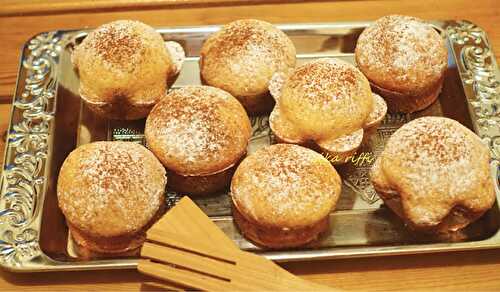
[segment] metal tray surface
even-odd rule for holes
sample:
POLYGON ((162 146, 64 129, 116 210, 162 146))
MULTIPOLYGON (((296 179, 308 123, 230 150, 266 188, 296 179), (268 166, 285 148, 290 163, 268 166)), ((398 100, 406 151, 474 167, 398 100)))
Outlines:
MULTIPOLYGON (((227 192, 194 200, 241 249, 255 252, 277 261, 291 261, 405 254, 493 248, 500 247, 499 171, 500 149, 500 87, 499 72, 485 32, 468 21, 437 21, 432 23, 445 39, 450 53, 443 91, 437 102, 426 110, 413 114, 388 114, 375 136, 350 162, 337 168, 343 179, 343 190, 336 209, 330 216, 331 230, 315 243, 303 248, 280 251, 263 250, 244 239, 233 224, 227 192), (491 149, 491 176, 496 182, 497 202, 481 219, 456 234, 445 236, 431 236, 410 232, 392 212, 385 207, 372 188, 367 175, 372 163, 383 148, 386 140, 401 125, 417 117, 427 115, 446 116, 457 120, 477 133, 491 149)), ((77 257, 62 214, 57 206, 56 185, 59 168, 69 152, 79 145, 98 140, 124 140, 142 142, 144 121, 108 121, 96 116, 82 104, 78 91, 79 81, 71 66, 70 55, 72 48, 85 37, 88 31, 53 31, 37 35, 27 42, 23 49, 7 141, 3 171, 0 178, 0 265, 5 269, 24 272, 62 270, 80 270, 136 268, 137 259, 131 258, 86 260, 77 257)), ((352 62, 357 37, 370 22, 350 22, 346 23, 287 24, 277 26, 289 35, 297 48, 298 63, 321 57, 337 57, 352 62)), ((184 48, 188 57, 173 88, 189 84, 199 84, 198 54, 204 39, 219 28, 218 26, 158 28, 165 40, 177 40, 184 48)), ((253 133, 249 153, 260 147, 274 142, 266 116, 252 117, 253 133)), ((171 207, 180 198, 180 194, 167 192, 166 200, 171 207)))

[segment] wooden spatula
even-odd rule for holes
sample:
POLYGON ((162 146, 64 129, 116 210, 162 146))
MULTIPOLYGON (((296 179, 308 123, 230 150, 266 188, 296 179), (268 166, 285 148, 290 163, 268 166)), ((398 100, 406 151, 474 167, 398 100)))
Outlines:
POLYGON ((222 249, 230 248, 234 249, 238 249, 237 245, 220 230, 212 221, 189 197, 185 196, 173 207, 157 222, 149 229, 148 233, 158 230, 193 238, 197 238, 209 245, 218 246, 222 249))
POLYGON ((139 260, 138 270, 142 273, 186 287, 207 291, 219 291, 223 290, 242 291, 269 290, 308 291, 331 291, 331 288, 308 282, 295 276, 267 259, 258 255, 240 250, 188 197, 185 197, 174 207, 156 224, 147 233, 147 241, 140 252, 143 259, 139 260))

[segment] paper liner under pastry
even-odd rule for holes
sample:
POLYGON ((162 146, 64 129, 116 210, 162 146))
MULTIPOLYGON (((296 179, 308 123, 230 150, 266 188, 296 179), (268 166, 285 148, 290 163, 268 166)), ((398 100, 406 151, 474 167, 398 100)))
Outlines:
POLYGON ((255 222, 250 221, 241 214, 237 208, 233 205, 232 212, 234 220, 241 233, 249 240, 258 246, 270 249, 278 249, 300 247, 315 241, 319 238, 321 234, 328 230, 329 224, 329 218, 328 216, 320 220, 316 224, 298 229, 271 228, 259 225, 255 222))
POLYGON ((149 102, 131 103, 126 97, 116 96, 112 102, 108 102, 96 101, 91 99, 87 97, 85 92, 80 89, 80 95, 82 99, 89 108, 95 113, 100 116, 108 119, 117 120, 134 120, 139 119, 145 117, 149 113, 156 103, 158 101, 154 100, 149 102))
POLYGON ((169 189, 183 194, 196 196, 209 195, 225 189, 230 183, 232 175, 234 172, 237 164, 223 171, 214 174, 202 176, 184 176, 171 171, 167 171, 168 183, 169 189))
POLYGON ((387 104, 388 111, 394 113, 411 113, 422 110, 428 107, 435 102, 439 95, 442 89, 443 81, 444 77, 442 77, 437 84, 430 89, 419 95, 409 95, 387 89, 381 87, 377 85, 370 81, 370 85, 373 91, 381 95, 384 99, 387 104))
POLYGON ((166 209, 165 203, 162 205, 151 219, 142 229, 135 233, 112 237, 93 237, 80 230, 68 222, 68 227, 74 249, 74 250, 79 257, 87 259, 100 258, 108 258, 129 257, 138 255, 141 247, 146 238, 145 232, 165 213, 166 209))

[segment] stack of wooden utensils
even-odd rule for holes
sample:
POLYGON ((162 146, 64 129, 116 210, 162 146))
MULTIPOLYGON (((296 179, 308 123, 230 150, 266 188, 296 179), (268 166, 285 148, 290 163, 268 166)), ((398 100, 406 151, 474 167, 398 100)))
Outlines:
POLYGON ((175 290, 193 289, 205 291, 275 291, 279 290, 296 291, 332 291, 333 289, 298 278, 271 261, 259 255, 240 250, 231 239, 226 236, 188 197, 184 197, 160 220, 147 232, 147 240, 141 251, 141 259, 137 267, 140 272, 165 281, 159 287, 175 290))

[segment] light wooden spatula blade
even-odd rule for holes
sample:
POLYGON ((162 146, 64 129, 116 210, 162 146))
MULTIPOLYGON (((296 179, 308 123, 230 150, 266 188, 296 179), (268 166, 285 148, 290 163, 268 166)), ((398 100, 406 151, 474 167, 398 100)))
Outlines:
POLYGON ((224 234, 200 208, 188 197, 186 195, 156 223, 152 226, 151 230, 159 229, 171 233, 189 236, 193 238, 200 239, 208 245, 217 246, 221 248, 230 248, 239 249, 233 241, 224 234))
POLYGON ((212 221, 190 198, 184 197, 161 219, 147 232, 147 241, 144 245, 140 255, 147 258, 139 261, 138 270, 145 274, 187 287, 209 291, 231 290, 246 291, 264 290, 281 291, 285 290, 296 291, 331 291, 331 288, 308 282, 295 276, 269 260, 255 254, 241 251, 232 240, 225 235, 212 221))

